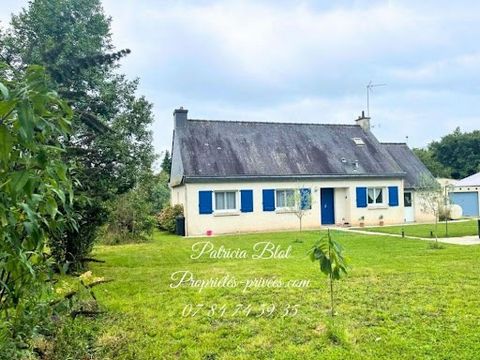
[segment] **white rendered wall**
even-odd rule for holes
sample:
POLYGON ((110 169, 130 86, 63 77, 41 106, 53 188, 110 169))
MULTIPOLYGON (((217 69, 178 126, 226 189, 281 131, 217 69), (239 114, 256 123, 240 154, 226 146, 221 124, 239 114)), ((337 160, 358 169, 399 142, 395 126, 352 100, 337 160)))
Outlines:
MULTIPOLYGON (((355 226, 359 224, 360 217, 364 217, 365 225, 379 225, 379 215, 383 215, 384 224, 398 224, 404 222, 403 191, 403 181, 399 179, 376 179, 364 180, 314 180, 302 182, 286 181, 270 182, 240 182, 197 184, 186 184, 172 189, 172 204, 180 203, 184 205, 186 220, 186 231, 188 236, 205 235, 208 229, 215 234, 227 233, 298 229, 299 221, 295 214, 278 210, 270 212, 264 212, 262 202, 262 189, 287 189, 310 188, 312 192, 312 209, 307 211, 302 220, 304 229, 313 229, 321 227, 320 200, 320 188, 335 188, 335 223, 341 225, 343 221, 355 226), (202 190, 212 191, 227 190, 253 190, 253 200, 254 210, 250 213, 236 212, 228 215, 220 213, 206 214, 199 214, 198 193, 202 190), (356 187, 382 187, 386 188, 389 186, 398 186, 399 205, 395 207, 388 206, 388 190, 384 192, 386 206, 370 206, 366 208, 356 208, 356 187)), ((422 221, 424 217, 416 205, 416 221, 422 221)))

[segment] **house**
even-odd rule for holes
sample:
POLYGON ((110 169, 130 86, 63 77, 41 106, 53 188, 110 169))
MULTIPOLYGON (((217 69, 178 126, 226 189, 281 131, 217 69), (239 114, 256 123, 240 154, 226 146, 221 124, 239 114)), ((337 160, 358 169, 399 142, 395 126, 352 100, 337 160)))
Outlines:
POLYGON ((174 130, 172 146, 171 193, 171 204, 182 204, 184 208, 187 235, 200 235, 210 232, 214 234, 289 229, 298 229, 299 221, 295 215, 295 209, 305 209, 302 221, 304 228, 349 224, 356 225, 363 221, 366 225, 378 225, 381 219, 385 224, 395 224, 407 221, 425 221, 434 219, 429 215, 423 214, 417 204, 414 189, 421 175, 429 172, 405 144, 381 144, 370 130, 370 119, 362 114, 354 123, 345 125, 329 124, 225 121, 188 119, 188 110, 181 108, 174 111, 174 130))
POLYGON ((451 202, 460 206, 463 212, 463 216, 470 216, 477 217, 479 216, 480 200, 480 172, 455 182, 454 187, 449 194, 451 202))

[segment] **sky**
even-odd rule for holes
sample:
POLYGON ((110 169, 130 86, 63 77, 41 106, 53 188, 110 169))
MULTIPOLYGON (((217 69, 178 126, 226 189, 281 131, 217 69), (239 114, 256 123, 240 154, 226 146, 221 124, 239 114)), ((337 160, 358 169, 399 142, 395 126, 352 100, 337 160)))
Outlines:
MULTIPOLYGON (((131 79, 140 78, 139 94, 145 95, 154 105, 155 121, 152 127, 155 147, 158 153, 170 148, 173 125, 173 110, 181 106, 189 110, 189 118, 256 121, 324 123, 352 123, 366 107, 366 86, 369 82, 387 85, 374 88, 370 94, 370 114, 374 133, 380 141, 406 142, 412 147, 422 147, 459 127, 466 132, 480 128, 480 1, 284 1, 217 1, 103 0, 105 12, 112 17, 113 42, 118 49, 129 48, 133 52, 121 62, 121 70, 131 79)), ((0 21, 4 22, 28 2, 21 0, 0 0, 0 21)))

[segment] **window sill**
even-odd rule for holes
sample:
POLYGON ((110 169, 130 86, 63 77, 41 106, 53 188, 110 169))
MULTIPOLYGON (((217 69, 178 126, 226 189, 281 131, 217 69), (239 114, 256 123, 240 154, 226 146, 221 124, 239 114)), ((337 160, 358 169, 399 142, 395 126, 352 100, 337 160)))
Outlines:
POLYGON ((388 205, 384 204, 379 204, 377 205, 368 205, 368 207, 366 207, 370 210, 383 209, 388 209, 388 205))
POLYGON ((240 212, 238 211, 217 211, 212 214, 216 217, 233 216, 239 216, 240 214, 240 212))
POLYGON ((274 212, 278 214, 295 213, 296 211, 295 209, 287 208, 282 208, 277 210, 274 212))

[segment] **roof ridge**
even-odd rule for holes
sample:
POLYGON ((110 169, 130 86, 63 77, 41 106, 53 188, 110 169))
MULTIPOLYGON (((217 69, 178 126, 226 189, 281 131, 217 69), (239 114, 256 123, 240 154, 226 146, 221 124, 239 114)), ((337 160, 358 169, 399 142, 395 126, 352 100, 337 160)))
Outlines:
POLYGON ((359 127, 359 125, 355 124, 343 124, 321 123, 313 123, 291 122, 280 122, 266 121, 262 121, 228 120, 218 120, 198 119, 187 119, 188 121, 201 122, 212 122, 235 123, 258 124, 269 124, 292 125, 309 125, 332 126, 342 126, 355 127, 359 127))

